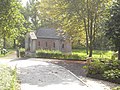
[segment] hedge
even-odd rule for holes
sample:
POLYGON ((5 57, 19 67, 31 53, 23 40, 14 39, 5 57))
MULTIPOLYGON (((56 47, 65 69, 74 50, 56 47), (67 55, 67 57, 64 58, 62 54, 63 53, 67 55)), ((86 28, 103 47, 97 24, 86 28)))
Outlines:
POLYGON ((79 55, 75 54, 66 54, 59 51, 55 51, 45 50, 39 50, 36 52, 36 56, 40 58, 45 58, 58 59, 68 59, 81 60, 81 57, 79 55))

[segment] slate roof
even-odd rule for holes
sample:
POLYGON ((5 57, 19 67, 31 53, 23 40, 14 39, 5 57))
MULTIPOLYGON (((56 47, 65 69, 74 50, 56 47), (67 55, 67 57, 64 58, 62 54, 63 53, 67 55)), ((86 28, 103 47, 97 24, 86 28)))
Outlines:
POLYGON ((48 38, 52 39, 50 38, 55 39, 60 39, 60 36, 56 29, 52 28, 40 28, 40 29, 36 31, 36 34, 37 38, 47 38, 50 39, 48 38))

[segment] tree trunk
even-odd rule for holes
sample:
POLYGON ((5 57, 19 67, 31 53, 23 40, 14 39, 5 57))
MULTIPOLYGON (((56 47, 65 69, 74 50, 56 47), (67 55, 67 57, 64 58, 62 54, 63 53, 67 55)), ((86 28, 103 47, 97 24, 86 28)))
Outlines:
POLYGON ((120 46, 118 49, 118 60, 120 60, 120 46))
POLYGON ((6 49, 6 40, 5 35, 4 33, 3 40, 3 48, 6 49))
POLYGON ((13 46, 15 50, 16 48, 16 40, 14 38, 14 46, 13 46))
POLYGON ((89 57, 92 57, 92 50, 93 52, 92 42, 90 40, 90 44, 89 51, 90 49, 89 57))
POLYGON ((89 54, 88 51, 88 47, 89 49, 88 44, 88 34, 86 24, 86 20, 84 18, 84 25, 86 36, 86 52, 87 56, 89 54))
POLYGON ((89 54, 88 49, 89 51, 88 42, 88 35, 86 31, 86 50, 87 56, 89 54))
POLYGON ((93 18, 91 17, 90 27, 90 31, 89 36, 90 40, 89 51, 90 49, 89 57, 92 57, 93 45, 93 18))
MULTIPOLYGON (((86 42, 88 49, 87 50, 89 50, 89 42, 88 44, 89 40, 89 36, 90 32, 89 34, 90 30, 90 15, 89 4, 89 0, 87 0, 87 30, 86 28, 87 32, 86 36, 87 35, 86 41, 87 39, 87 44, 86 42)), ((90 54, 89 51, 88 52, 88 54, 90 54)))

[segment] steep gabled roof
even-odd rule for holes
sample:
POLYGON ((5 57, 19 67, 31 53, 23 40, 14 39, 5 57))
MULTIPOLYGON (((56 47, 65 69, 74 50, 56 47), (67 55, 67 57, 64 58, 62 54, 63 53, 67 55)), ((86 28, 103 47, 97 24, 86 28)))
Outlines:
POLYGON ((40 28, 40 29, 36 31, 36 36, 39 38, 49 38, 52 39, 50 38, 55 39, 60 39, 61 38, 59 34, 56 29, 52 28, 40 28))

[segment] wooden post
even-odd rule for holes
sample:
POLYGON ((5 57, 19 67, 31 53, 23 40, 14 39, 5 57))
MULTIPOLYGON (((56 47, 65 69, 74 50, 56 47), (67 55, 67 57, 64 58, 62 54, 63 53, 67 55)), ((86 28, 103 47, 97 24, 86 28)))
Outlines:
POLYGON ((89 57, 85 60, 87 60, 87 65, 90 65, 92 60, 92 57, 89 57))

